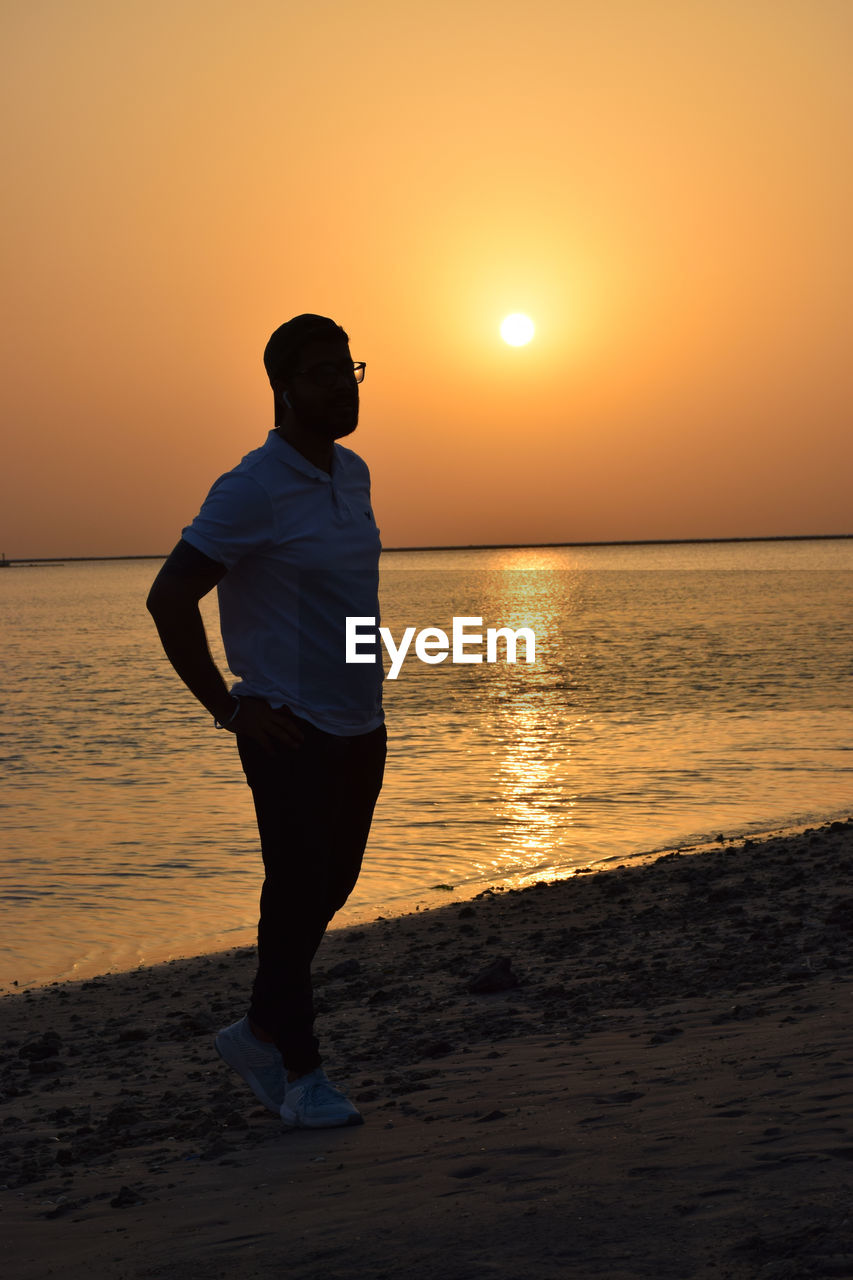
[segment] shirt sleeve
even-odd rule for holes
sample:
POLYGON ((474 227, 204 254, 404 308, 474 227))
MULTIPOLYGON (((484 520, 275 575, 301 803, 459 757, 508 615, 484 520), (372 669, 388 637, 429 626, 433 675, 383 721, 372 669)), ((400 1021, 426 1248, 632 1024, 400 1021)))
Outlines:
POLYGON ((182 532, 182 538, 204 554, 229 568, 245 556, 262 550, 273 542, 274 526, 272 503, 269 495, 261 485, 249 475, 231 472, 221 477, 215 482, 198 515, 182 532))

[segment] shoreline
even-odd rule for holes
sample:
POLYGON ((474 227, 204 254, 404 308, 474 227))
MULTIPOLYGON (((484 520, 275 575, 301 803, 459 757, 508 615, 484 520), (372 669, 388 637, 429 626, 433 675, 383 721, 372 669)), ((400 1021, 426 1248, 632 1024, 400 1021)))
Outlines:
MULTIPOLYGON (((853 539, 853 533, 830 533, 826 534, 789 534, 658 539, 634 539, 609 541, 553 542, 529 544, 462 544, 390 547, 382 549, 386 552, 402 552, 468 550, 521 550, 569 548, 626 547, 720 544, 791 541, 795 542, 843 540, 853 539)), ((57 565, 73 563, 106 561, 165 560, 168 553, 160 554, 137 553, 120 555, 28 557, 3 557, 0 567, 28 567, 42 564, 57 565)))
MULTIPOLYGON (((484 876, 444 886, 429 886, 403 900, 388 899, 359 906, 348 912, 344 907, 345 920, 330 924, 329 933, 355 928, 364 928, 383 920, 405 918, 448 906, 469 904, 484 892, 503 892, 569 880, 592 873, 611 872, 622 867, 642 867, 674 854, 693 856, 722 848, 745 849, 755 843, 773 839, 799 837, 832 822, 853 820, 853 812, 843 809, 807 823, 783 824, 746 831, 739 830, 727 836, 722 833, 713 840, 682 841, 631 854, 615 854, 590 860, 571 867, 555 867, 553 875, 543 874, 540 868, 501 877, 484 876)), ((10 980, 0 985, 0 1001, 11 996, 135 973, 162 965, 218 957, 232 951, 255 947, 255 932, 250 926, 241 940, 187 953, 168 953, 157 959, 146 958, 128 968, 109 968, 99 972, 30 981, 10 980)))
POLYGON ((522 1273, 563 1280, 721 1280, 853 1275, 849 1203, 853 1190, 853 819, 699 852, 659 852, 645 865, 624 865, 515 889, 485 888, 472 900, 328 931, 315 962, 319 1033, 330 1078, 348 1091, 367 1121, 359 1128, 286 1134, 217 1056, 210 1041, 217 1028, 244 1013, 255 949, 242 948, 5 996, 0 1002, 0 1041, 6 1046, 0 1122, 5 1139, 2 1202, 8 1254, 20 1280, 56 1275, 201 1280, 218 1276, 364 1280, 434 1273, 443 1280, 513 1280, 522 1273))

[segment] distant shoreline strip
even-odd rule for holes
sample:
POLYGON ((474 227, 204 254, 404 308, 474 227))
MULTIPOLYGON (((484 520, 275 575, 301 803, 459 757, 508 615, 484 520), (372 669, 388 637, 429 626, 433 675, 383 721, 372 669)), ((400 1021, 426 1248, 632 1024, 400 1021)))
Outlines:
MULTIPOLYGON (((783 535, 769 535, 746 537, 730 537, 596 541, 553 542, 529 544, 512 543, 506 544, 450 544, 415 546, 383 547, 383 552, 408 552, 466 550, 504 550, 615 547, 725 544, 771 542, 796 542, 846 540, 853 538, 853 533, 841 534, 783 535)), ((9 566, 116 561, 165 560, 167 554, 144 554, 138 555, 66 556, 4 558, 1 563, 9 566)))

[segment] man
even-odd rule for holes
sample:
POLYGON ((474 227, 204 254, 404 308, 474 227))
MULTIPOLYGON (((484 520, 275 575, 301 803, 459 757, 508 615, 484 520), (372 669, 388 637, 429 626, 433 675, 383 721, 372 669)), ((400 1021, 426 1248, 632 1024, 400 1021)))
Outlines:
POLYGON ((265 443, 218 480, 156 579, 147 600, 167 656, 177 673, 222 729, 235 734, 241 762, 253 795, 265 868, 258 932, 258 966, 247 1017, 218 1033, 215 1048, 287 1127, 325 1127, 362 1122, 356 1107, 326 1079, 315 1032, 310 965, 328 924, 356 883, 384 768, 386 736, 381 702, 382 666, 345 663, 346 616, 378 616, 379 533, 371 511, 368 468, 356 454, 334 442, 356 430, 364 364, 353 364, 345 331, 328 318, 301 314, 278 328, 268 342, 263 358, 274 396, 276 422, 265 443), (217 584, 220 622, 229 668, 239 677, 230 692, 211 657, 197 602, 217 584))

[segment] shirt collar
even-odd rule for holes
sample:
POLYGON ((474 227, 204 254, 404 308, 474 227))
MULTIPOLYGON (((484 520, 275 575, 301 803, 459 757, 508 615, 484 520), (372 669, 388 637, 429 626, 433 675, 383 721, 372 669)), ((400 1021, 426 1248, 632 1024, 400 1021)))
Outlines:
MULTIPOLYGON (((325 481, 331 481, 332 476, 322 469, 317 467, 307 459, 273 429, 268 433, 267 446, 272 453, 301 474, 311 478, 318 478, 325 481)), ((340 462, 337 446, 333 444, 332 474, 339 470, 340 462)))

